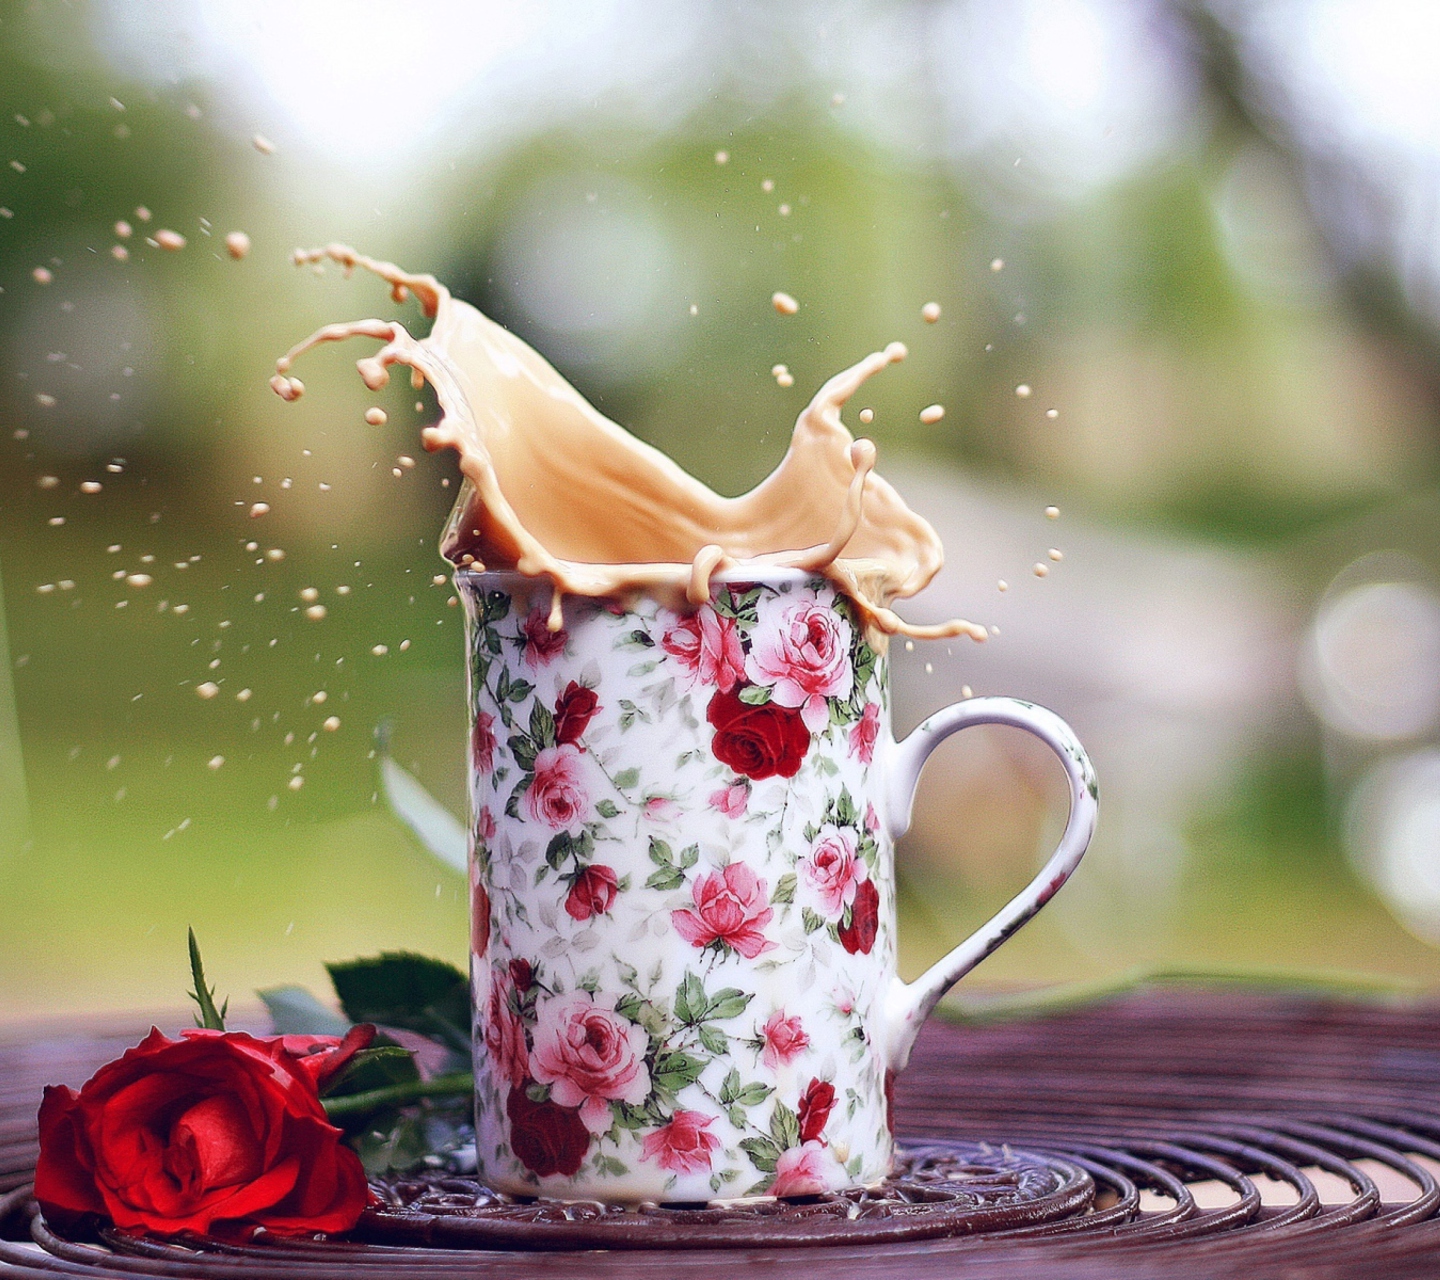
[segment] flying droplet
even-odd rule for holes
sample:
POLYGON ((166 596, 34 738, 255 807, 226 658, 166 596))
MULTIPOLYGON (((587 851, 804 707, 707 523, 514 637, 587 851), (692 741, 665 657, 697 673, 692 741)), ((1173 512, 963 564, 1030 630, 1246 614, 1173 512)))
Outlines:
POLYGON ((773 192, 775 185, 773 179, 767 178, 762 180, 761 185, 762 192, 768 194, 773 192))
POLYGON ((997 587, 1000 592, 1005 592, 1009 590, 1009 585, 1007 581, 1001 578, 997 583, 997 587))
POLYGON ((388 646, 383 644, 378 644, 372 647, 371 652, 373 656, 381 657, 387 655, 389 651, 388 646))
POLYGON ((151 210, 146 206, 142 205, 136 207, 135 214, 138 220, 142 222, 149 222, 153 216, 151 210))
POLYGON ((385 410, 377 406, 368 409, 365 413, 364 418, 367 423, 372 426, 384 426, 388 420, 388 416, 385 410))
POLYGON ((257 151, 265 155, 273 154, 275 150, 275 144, 262 134, 256 133, 252 138, 252 144, 257 151))
POLYGON ((243 688, 236 693, 236 700, 242 702, 248 701, 253 695, 253 691, 248 688, 243 688))
POLYGON ((222 755, 216 755, 208 761, 208 766, 212 771, 220 769, 225 764, 225 757, 222 755))
POLYGON ((142 589, 152 584, 153 579, 150 574, 140 573, 133 573, 126 575, 125 580, 130 587, 137 589, 142 589))
POLYGON ((859 420, 864 424, 870 424, 874 419, 874 411, 870 408, 863 408, 859 414, 859 420))
POLYGON ((1050 548, 1047 554, 1049 559, 1053 562, 1059 562, 1063 560, 1063 552, 1057 548, 1050 548))
POLYGON ((298 791, 304 786, 304 778, 300 775, 296 775, 289 780, 288 787, 293 791, 298 791))
POLYGON ((91 480, 82 482, 79 487, 80 491, 85 494, 92 495, 101 492, 103 487, 100 482, 91 480))
POLYGON ((992 272, 999 272, 1003 269, 1005 264, 1003 258, 995 257, 990 264, 990 268, 992 272))
POLYGON ((927 303, 922 307, 921 314, 924 321, 930 324, 936 323, 941 318, 942 310, 940 304, 932 301, 927 303))
POLYGON ((730 157, 728 151, 724 150, 716 150, 714 157, 716 165, 724 165, 728 163, 730 157))
POLYGON ((197 685, 195 691, 199 697, 207 700, 212 699, 219 693, 219 687, 215 682, 208 681, 197 685))
POLYGON ((37 283, 43 285, 49 285, 53 280, 53 274, 48 268, 41 266, 37 266, 32 272, 32 276, 37 283))
POLYGON ((341 724, 339 717, 333 715, 326 718, 322 725, 323 729, 330 732, 335 732, 340 728, 341 724))
POLYGON ((932 404, 921 410, 919 414, 919 419, 923 424, 930 425, 937 423, 944 417, 945 410, 941 404, 932 404))
POLYGON ((224 241, 228 253, 231 258, 238 261, 246 257, 250 251, 252 244, 250 238, 245 232, 236 230, 226 234, 224 241))
POLYGON ((1027 384, 1022 383, 1016 386, 1015 391, 1016 398, 1026 399, 1030 397, 1032 393, 1031 387, 1027 384))
POLYGON ((799 303, 794 297, 782 291, 776 291, 772 296, 772 304, 777 313, 786 316, 791 316, 797 314, 799 307, 799 303))
POLYGON ((325 605, 321 604, 312 604, 305 611, 305 615, 309 620, 316 621, 323 620, 327 615, 327 609, 325 605))
POLYGON ((1033 572, 1036 577, 1042 578, 1047 577, 1050 571, 1048 565, 1038 561, 1033 567, 1033 572))
POLYGON ((248 511, 251 518, 258 518, 269 513, 271 508, 269 504, 263 501, 253 503, 248 511))
POLYGON ((154 238, 156 243, 160 248, 172 252, 176 252, 183 249, 187 242, 185 237, 179 233, 169 229, 161 229, 156 232, 154 238))
POLYGON ((120 220, 114 224, 114 233, 117 238, 126 239, 130 237, 133 233, 132 225, 128 221, 120 220))
POLYGON ((121 262, 128 261, 129 256, 129 252, 125 245, 117 244, 110 249, 112 257, 121 262))
POLYGON ((1058 409, 1054 408, 1050 408, 1045 411, 1046 418, 1052 420, 1058 419, 1059 415, 1058 409))

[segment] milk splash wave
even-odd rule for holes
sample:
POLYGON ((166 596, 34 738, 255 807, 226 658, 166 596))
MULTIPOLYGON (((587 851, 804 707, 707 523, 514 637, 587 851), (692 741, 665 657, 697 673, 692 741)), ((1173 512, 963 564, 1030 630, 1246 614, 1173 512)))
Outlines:
POLYGON ((451 562, 479 569, 510 569, 550 583, 550 625, 559 629, 563 594, 622 599, 643 593, 697 606, 708 599, 713 573, 784 566, 823 575, 853 599, 873 631, 927 638, 963 635, 985 641, 985 627, 959 620, 928 627, 905 623, 889 606, 897 598, 913 596, 932 580, 944 558, 938 536, 874 470, 874 443, 851 437, 839 410, 869 377, 907 354, 896 342, 829 379, 799 417, 788 450, 774 472, 752 491, 737 498, 719 496, 664 455, 603 416, 533 349, 425 274, 413 274, 334 244, 294 254, 297 266, 332 259, 349 271, 361 266, 389 282, 396 303, 412 294, 434 323, 429 336, 417 340, 398 322, 373 319, 324 326, 280 358, 271 385, 285 400, 297 399, 303 388, 288 375, 296 357, 317 344, 360 336, 384 342, 379 352, 356 362, 365 385, 375 391, 388 383, 390 365, 408 365, 415 388, 431 382, 443 415, 421 434, 426 450, 456 449, 464 483, 441 537, 441 551, 451 562))

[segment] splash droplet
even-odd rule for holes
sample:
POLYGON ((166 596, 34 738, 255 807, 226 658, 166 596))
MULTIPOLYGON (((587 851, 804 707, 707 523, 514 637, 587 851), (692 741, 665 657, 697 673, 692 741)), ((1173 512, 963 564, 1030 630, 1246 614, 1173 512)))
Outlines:
POLYGON ((206 700, 212 699, 219 693, 219 686, 215 683, 211 681, 207 681, 197 685, 195 691, 198 696, 206 700))
POLYGON ((943 406, 939 404, 932 404, 921 410, 919 416, 919 420, 926 425, 931 425, 940 421, 944 416, 945 411, 943 406))
POLYGON ((388 416, 385 410, 377 406, 367 409, 364 418, 367 423, 372 426, 384 426, 388 420, 388 416))
POLYGON ((934 324, 941 318, 942 310, 940 304, 932 301, 927 303, 922 307, 921 314, 924 321, 930 324, 934 324))
POLYGON ((776 291, 772 296, 772 304, 777 313, 786 316, 793 316, 799 311, 799 303, 793 296, 782 291, 776 291))

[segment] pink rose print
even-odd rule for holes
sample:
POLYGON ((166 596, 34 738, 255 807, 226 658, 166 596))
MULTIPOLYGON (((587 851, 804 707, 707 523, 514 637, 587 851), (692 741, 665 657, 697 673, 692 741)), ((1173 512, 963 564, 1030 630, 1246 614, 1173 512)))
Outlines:
POLYGON ((550 663, 553 659, 562 654, 568 640, 568 634, 563 628, 553 632, 548 629, 548 614, 546 610, 537 608, 530 613, 522 627, 525 640, 523 651, 523 659, 530 667, 537 669, 550 663))
POLYGON ((490 841, 494 837, 496 830, 495 821, 488 807, 483 806, 477 811, 475 826, 475 833, 478 843, 484 843, 490 841))
POLYGON ((665 632, 660 643, 665 652, 677 660, 688 676, 690 688, 697 685, 716 688, 728 693, 744 673, 744 656, 739 635, 734 620, 720 615, 708 604, 683 617, 665 632))
POLYGON ((528 1076, 528 1052, 526 1047, 524 1026, 520 1018, 511 1010, 508 997, 511 987, 502 970, 492 971, 491 987, 485 1013, 484 1038, 487 1052, 495 1066, 495 1073, 513 1088, 521 1087, 528 1076))
POLYGON ((821 1194, 828 1189, 826 1173, 829 1162, 824 1145, 817 1141, 810 1141, 782 1152, 777 1161, 775 1177, 771 1189, 772 1194, 782 1197, 791 1197, 821 1194))
POLYGON ((854 684, 850 657, 852 626, 832 609, 812 600, 791 601, 788 597, 766 595, 758 603, 758 621, 751 638, 751 650, 746 660, 746 674, 753 683, 770 688, 772 699, 779 707, 800 708, 802 720, 812 733, 822 732, 830 721, 826 698, 848 698, 854 684))
POLYGON ((538 1006, 530 1068, 535 1081, 551 1085, 551 1100, 564 1107, 579 1107, 581 1121, 591 1133, 601 1133, 611 1126, 610 1101, 616 1100, 639 1106, 650 1093, 650 1075, 643 1056, 649 1044, 645 1030, 614 1012, 614 997, 578 991, 573 994, 551 998, 538 1006))
POLYGON ((700 949, 717 944, 750 959, 774 948, 777 944, 763 937, 763 928, 773 917, 773 911, 766 903, 766 884, 746 863, 732 863, 722 869, 696 879, 691 887, 695 908, 676 910, 671 913, 672 923, 681 936, 700 949))
POLYGON ((494 717, 486 712, 476 710, 472 730, 472 760, 474 768, 481 774, 488 774, 492 771, 496 739, 493 729, 494 717))
POLYGON ((746 782, 738 782, 713 792, 708 798, 708 805, 730 818, 739 818, 745 815, 751 790, 746 782))
POLYGON ((712 1153, 721 1147, 720 1139, 707 1131, 715 1119, 694 1111, 676 1110, 670 1123, 645 1136, 642 1142, 642 1159, 656 1161, 661 1167, 677 1173, 705 1172, 711 1167, 712 1153))
POLYGON ((867 703, 860 719, 851 729, 849 735, 849 748, 852 755, 858 757, 864 765, 872 764, 875 746, 879 735, 879 719, 880 709, 877 703, 867 703))
POLYGON ((671 820, 679 816, 680 810, 674 801, 667 797, 661 796, 648 796, 643 803, 643 812, 645 817, 653 821, 664 821, 671 820))
POLYGON ((575 920, 582 921, 609 911, 617 894, 618 879, 614 870, 603 864, 596 863, 583 867, 568 892, 564 906, 567 913, 575 920))
POLYGON ((873 834, 878 833, 880 829, 880 822, 876 811, 872 802, 867 802, 864 823, 866 830, 873 834))
POLYGON ((856 837, 851 830, 827 824, 817 835, 809 853, 800 859, 797 866, 801 880, 824 917, 833 920, 842 916, 845 908, 854 902, 858 884, 868 878, 867 866, 857 855, 856 837))
POLYGON ((558 831, 577 829, 590 814, 589 774, 580 747, 567 743, 543 749, 535 757, 532 782, 523 797, 526 811, 531 819, 558 831))
POLYGON ((776 1009, 766 1022, 761 1033, 764 1045, 761 1059, 767 1068, 774 1070, 793 1061, 811 1042, 803 1029, 801 1019, 797 1016, 786 1017, 783 1009, 776 1009))

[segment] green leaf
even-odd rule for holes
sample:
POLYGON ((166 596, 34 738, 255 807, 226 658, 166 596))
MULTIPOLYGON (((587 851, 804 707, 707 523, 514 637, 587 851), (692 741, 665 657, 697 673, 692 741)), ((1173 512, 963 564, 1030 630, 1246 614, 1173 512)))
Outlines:
POLYGON ((424 1159, 430 1150, 422 1120, 417 1117, 392 1113, 383 1124, 366 1129, 353 1142, 368 1176, 378 1176, 408 1170, 424 1159))
POLYGON ((663 868, 651 874, 645 881, 645 887, 662 891, 670 891, 681 887, 684 882, 683 874, 675 868, 663 868))
POLYGON ((794 901, 797 884, 797 875, 793 872, 786 872, 777 881, 775 887, 770 896, 770 904, 788 904, 794 901))
POLYGON ((746 1118, 742 1109, 737 1105, 732 1104, 727 1107, 726 1114, 730 1122, 735 1128, 743 1130, 746 1123, 746 1118))
MULTIPOLYGON (((375 1045, 355 1055, 337 1080, 332 1081, 325 1093, 327 1099, 357 1095, 418 1081, 420 1077, 411 1052, 381 1036, 387 1043, 375 1045)), ((383 1104, 379 1107, 341 1116, 331 1121, 352 1134, 361 1129, 380 1112, 388 1110, 393 1104, 383 1104)))
POLYGON ((771 700, 772 692, 769 687, 750 685, 740 691, 739 698, 742 702, 751 705, 763 705, 771 700))
POLYGON ((534 686, 521 678, 512 683, 507 695, 509 702, 517 704, 522 702, 533 692, 534 686))
POLYGON ((699 856, 699 844, 693 844, 682 849, 679 856, 679 866, 685 869, 689 869, 695 865, 699 856))
POLYGON ((774 1174, 781 1151, 768 1137, 753 1137, 742 1140, 739 1145, 746 1153, 754 1167, 761 1172, 774 1174))
POLYGON ((507 744, 518 765, 527 772, 533 770, 536 758, 540 749, 539 745, 527 735, 515 734, 509 738, 507 744))
POLYGON ((695 1082, 706 1065, 705 1061, 682 1051, 670 1051, 661 1054, 657 1057, 653 1079, 656 1084, 672 1094, 695 1082))
POLYGON ((800 1144, 800 1128, 797 1114, 777 1097, 771 1116, 770 1131, 781 1149, 788 1149, 800 1144))
POLYGON ((738 1104, 748 1107, 757 1105, 769 1097, 773 1091, 773 1087, 759 1082, 754 1082, 741 1089, 737 1094, 735 1100, 738 1104))
POLYGON ((613 783, 617 788, 622 790, 634 787, 638 784, 640 775, 638 767, 631 767, 616 773, 613 778, 613 783))
POLYGON ((676 1018, 683 1025, 692 1025, 699 1022, 705 1016, 707 999, 701 980, 693 973, 687 971, 676 994, 674 1008, 676 1018))
POLYGON ((470 1051, 469 983, 464 973, 449 963, 405 952, 387 952, 377 956, 326 965, 345 1013, 355 1022, 370 1022, 417 1032, 439 1041, 468 1062, 470 1051))
POLYGON ((708 1025, 701 1027, 699 1035, 700 1042, 705 1049, 712 1054, 719 1055, 725 1054, 729 1047, 729 1040, 725 1033, 717 1028, 708 1025))
POLYGON ((602 817, 608 819, 612 819, 619 815, 619 809, 612 800, 605 798, 597 802, 596 807, 597 813, 602 817))
POLYGON ((298 986, 282 986, 260 990, 256 993, 269 1010, 275 1034, 331 1035, 343 1036, 352 1024, 348 1020, 323 1003, 305 988, 298 986))
POLYGON ((672 866, 673 857, 671 848, 666 842, 656 837, 651 837, 648 848, 648 855, 651 861, 662 867, 672 866))
POLYGON ((825 920, 808 907, 802 907, 802 921, 806 934, 811 934, 825 927, 825 920))
POLYGON ((632 992, 619 997, 615 1004, 615 1011, 622 1017, 632 1022, 639 1022, 639 1012, 642 1002, 642 996, 632 992))
POLYGON ((197 1026, 207 1029, 225 1031, 224 1013, 228 1006, 228 999, 224 1008, 217 1009, 214 1000, 214 988, 206 986, 202 959, 193 928, 188 930, 188 942, 190 965, 194 990, 187 993, 198 1007, 197 1026))
POLYGON ((556 870, 560 869, 566 860, 577 852, 576 841, 568 832, 562 831, 553 836, 546 847, 545 858, 548 865, 556 870))
POLYGON ((736 1101, 741 1089, 741 1078, 737 1069, 732 1067, 723 1080, 719 1096, 721 1103, 727 1105, 736 1101))
POLYGON ((552 713, 538 698, 532 705, 529 723, 531 739, 545 747, 555 746, 556 727, 552 713))
POLYGON ((734 988, 724 988, 716 993, 710 1000, 704 1014, 705 1019, 727 1020, 738 1016, 744 1012, 753 995, 734 988))
POLYGON ((624 647, 654 648, 655 642, 648 633, 639 628, 628 633, 620 643, 624 647))
POLYGON ((511 598, 503 592, 497 590, 486 593, 482 603, 483 615, 483 620, 488 624, 500 621, 508 615, 511 605, 511 598))

